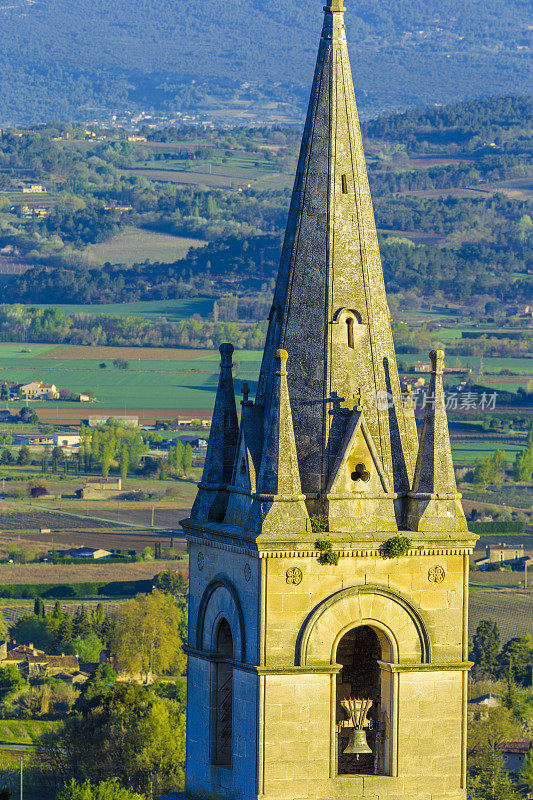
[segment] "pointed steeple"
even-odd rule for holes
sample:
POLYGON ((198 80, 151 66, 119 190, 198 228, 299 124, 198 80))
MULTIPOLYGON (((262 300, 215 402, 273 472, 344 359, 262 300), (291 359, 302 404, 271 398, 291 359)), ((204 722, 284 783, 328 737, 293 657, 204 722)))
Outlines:
POLYGON ((461 496, 457 491, 450 442, 443 385, 443 371, 444 353, 441 349, 429 353, 432 366, 430 384, 426 404, 413 485, 408 501, 407 525, 412 530, 432 532, 454 532, 467 530, 466 520, 460 501, 461 496))
POLYGON ((392 491, 404 496, 409 489, 418 444, 404 413, 371 200, 345 36, 342 0, 328 0, 310 101, 292 199, 256 399, 257 404, 267 406, 273 378, 273 354, 280 347, 291 353, 291 367, 288 384, 303 493, 325 493, 345 434, 346 418, 339 401, 349 400, 360 390, 367 424, 392 491))
POLYGON ((220 344, 219 350, 221 355, 220 372, 204 469, 196 498, 191 513, 191 519, 223 521, 228 499, 227 487, 231 480, 235 458, 238 435, 238 423, 232 373, 232 355, 234 351, 233 344, 220 344))
POLYGON ((286 363, 289 356, 285 350, 280 349, 275 352, 275 368, 269 408, 264 420, 263 450, 256 488, 247 525, 248 530, 263 533, 279 532, 285 529, 294 533, 306 531, 310 526, 309 518, 301 488, 288 387, 286 363))

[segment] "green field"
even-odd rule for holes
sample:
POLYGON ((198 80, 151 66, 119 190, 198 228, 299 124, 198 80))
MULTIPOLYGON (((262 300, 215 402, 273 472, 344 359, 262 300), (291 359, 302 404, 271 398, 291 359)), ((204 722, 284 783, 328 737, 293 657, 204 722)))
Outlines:
POLYGON ((519 443, 515 444, 503 444, 499 445, 497 440, 491 440, 480 442, 454 442, 452 438, 452 452, 454 463, 458 466, 474 464, 477 460, 481 460, 492 454, 497 449, 505 450, 508 466, 514 461, 516 452, 524 449, 524 444, 519 443))
MULTIPOLYGON (((220 357, 218 351, 205 351, 205 355, 198 357, 196 351, 182 351, 186 359, 174 360, 157 360, 158 353, 154 349, 154 358, 135 358, 133 348, 124 349, 124 357, 128 359, 130 367, 127 371, 112 368, 112 358, 104 358, 96 347, 95 359, 86 359, 84 349, 79 358, 53 358, 50 354, 66 349, 60 345, 0 345, 0 381, 26 382, 37 380, 55 384, 59 388, 67 388, 76 393, 91 389, 99 402, 83 404, 88 414, 101 408, 145 408, 208 409, 212 407, 218 382, 220 357), (104 360, 108 365, 107 369, 100 369, 99 364, 104 360), (19 352, 26 348, 31 349, 30 353, 19 352)), ((261 354, 255 351, 240 351, 234 358, 236 365, 234 372, 238 390, 242 380, 248 381, 253 389, 259 370, 261 354)), ((38 412, 40 408, 76 406, 79 410, 80 404, 40 401, 33 404, 38 412)), ((75 355, 76 348, 68 347, 69 354, 75 355)))
MULTIPOLYGON (((533 358, 512 358, 484 357, 483 361, 484 373, 498 373, 503 369, 509 369, 516 373, 523 373, 527 375, 533 375, 533 358)), ((468 368, 472 369, 474 373, 479 370, 480 362, 480 358, 475 356, 459 356, 451 355, 446 360, 445 365, 453 368, 458 360, 463 368, 468 368)), ((410 354, 398 353, 396 359, 410 364, 423 363, 429 363, 429 358, 421 354, 410 354)), ((479 376, 479 382, 483 383, 484 376, 479 376)))
MULTIPOLYGON (((91 315, 106 314, 118 316, 135 316, 144 319, 156 319, 164 317, 169 321, 173 322, 188 318, 195 314, 206 317, 213 311, 213 300, 208 298, 191 298, 189 299, 176 299, 94 305, 64 304, 58 304, 54 306, 66 314, 84 313, 91 315)), ((28 304, 27 308, 49 308, 50 304, 28 304)), ((48 345, 32 345, 32 352, 38 347, 48 347, 48 345)))
MULTIPOLYGON (((161 350, 129 348, 79 348, 73 346, 42 344, 0 344, 0 381, 25 382, 41 380, 78 393, 91 389, 98 401, 82 406, 89 414, 100 408, 145 409, 169 408, 182 409, 212 409, 218 380, 220 357, 218 351, 170 350, 170 357, 164 358, 161 350), (129 370, 116 370, 111 364, 116 355, 121 355, 129 361, 129 370), (99 368, 102 361, 108 365, 106 369, 99 368)), ((198 312, 212 301, 204 300, 194 301, 160 301, 151 303, 116 305, 126 313, 137 313, 138 305, 146 305, 145 313, 147 317, 198 312)), ((237 351, 234 356, 236 389, 238 393, 242 381, 246 380, 254 393, 262 356, 259 351, 237 351)), ((470 464, 492 452, 499 444, 490 441, 458 443, 452 445, 456 464, 470 464)), ((80 404, 41 401, 34 404, 36 409, 75 406, 79 410, 80 404)), ((83 311, 99 308, 112 311, 112 305, 100 307, 88 306, 64 306, 66 312, 83 311)), ((510 462, 522 445, 518 443, 504 446, 510 462)))
POLYGON ((173 262, 183 258, 191 247, 200 247, 206 244, 204 240, 179 237, 132 227, 125 227, 119 235, 103 243, 90 245, 84 252, 93 262, 101 264, 106 262, 123 264, 130 266, 136 263, 141 263, 148 259, 152 261, 173 262))
POLYGON ((0 720, 0 744, 32 744, 40 735, 61 725, 61 722, 51 721, 29 720, 0 720))

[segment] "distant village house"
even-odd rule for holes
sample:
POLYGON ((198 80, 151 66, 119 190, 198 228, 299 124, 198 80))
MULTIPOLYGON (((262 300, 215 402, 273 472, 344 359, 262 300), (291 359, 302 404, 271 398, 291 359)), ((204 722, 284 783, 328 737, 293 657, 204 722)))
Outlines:
POLYGON ((26 645, 18 645, 14 642, 1 641, 0 646, 0 665, 15 664, 21 672, 29 676, 33 676, 45 672, 51 676, 59 672, 79 672, 79 664, 78 657, 73 655, 48 655, 43 651, 36 648, 32 644, 26 645))
POLYGON ((31 184, 22 188, 22 194, 29 194, 46 193, 47 189, 43 186, 39 184, 31 184))
POLYGON ((528 739, 522 740, 503 740, 499 745, 504 761, 504 768, 514 780, 518 779, 522 770, 526 758, 532 746, 532 741, 528 739))
POLYGON ((15 445, 26 446, 46 446, 54 444, 54 438, 52 435, 44 434, 13 434, 13 442, 15 445))
POLYGON ((47 399, 56 399, 59 395, 57 388, 54 384, 49 384, 38 381, 34 381, 26 384, 19 384, 13 387, 13 393, 18 394, 24 399, 30 400, 47 399))
POLYGON ((503 566, 507 565, 514 566, 523 566, 524 562, 529 561, 530 557, 526 553, 522 544, 510 545, 504 543, 490 544, 486 546, 486 557, 475 560, 475 564, 478 569, 484 569, 493 565, 499 564, 503 566))
POLYGON ((59 555, 63 558, 77 558, 89 560, 97 560, 109 558, 112 554, 111 552, 100 548, 83 547, 73 548, 64 551, 60 551, 59 555))
POLYGON ((54 433, 53 438, 53 444, 68 450, 69 449, 75 448, 79 447, 81 441, 81 437, 79 434, 69 433, 54 433))
POLYGON ((86 485, 81 491, 81 495, 83 499, 102 499, 111 496, 120 492, 122 488, 122 481, 120 477, 112 478, 96 477, 94 478, 88 478, 86 485))

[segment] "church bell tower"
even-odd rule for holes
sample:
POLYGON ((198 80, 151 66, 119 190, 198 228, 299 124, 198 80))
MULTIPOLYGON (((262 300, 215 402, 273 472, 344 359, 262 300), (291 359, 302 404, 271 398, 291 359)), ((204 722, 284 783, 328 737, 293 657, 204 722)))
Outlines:
POLYGON ((232 345, 222 345, 219 383, 204 471, 190 518, 182 523, 189 543, 190 569, 186 791, 191 798, 208 796, 238 800, 338 800, 368 797, 383 800, 465 800, 466 744, 468 559, 477 538, 469 533, 455 483, 442 383, 444 353, 432 351, 430 386, 419 440, 411 399, 401 392, 346 42, 342 0, 328 0, 258 386, 253 402, 245 386, 239 421, 232 374, 232 345))

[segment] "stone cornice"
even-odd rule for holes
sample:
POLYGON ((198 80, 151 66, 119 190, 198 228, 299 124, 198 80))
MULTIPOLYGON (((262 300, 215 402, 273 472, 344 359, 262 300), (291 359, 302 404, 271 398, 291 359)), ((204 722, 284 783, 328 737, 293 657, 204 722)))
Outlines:
MULTIPOLYGON (((213 652, 199 650, 190 646, 184 646, 184 651, 187 656, 200 659, 211 663, 226 662, 235 669, 260 675, 291 675, 324 674, 331 675, 339 673, 342 668, 341 664, 333 663, 315 664, 299 666, 291 664, 256 665, 230 659, 213 652)), ((474 666, 472 661, 413 663, 392 663, 379 660, 378 664, 382 670, 396 674, 407 673, 427 673, 448 671, 461 672, 468 671, 474 666)))
POLYGON ((378 663, 383 670, 393 673, 408 673, 454 671, 469 671, 474 665, 472 661, 446 662, 438 662, 406 664, 391 663, 378 660, 378 663))
POLYGON ((248 538, 244 529, 217 523, 184 520, 182 524, 188 540, 197 544, 233 552, 238 552, 254 558, 301 558, 320 557, 314 542, 319 538, 326 538, 331 541, 333 550, 342 557, 373 557, 384 558, 383 545, 391 536, 402 535, 408 536, 413 543, 407 557, 470 555, 478 538, 472 533, 441 536, 409 531, 394 531, 372 535, 358 534, 328 533, 284 535, 278 539, 263 535, 256 538, 248 538))

